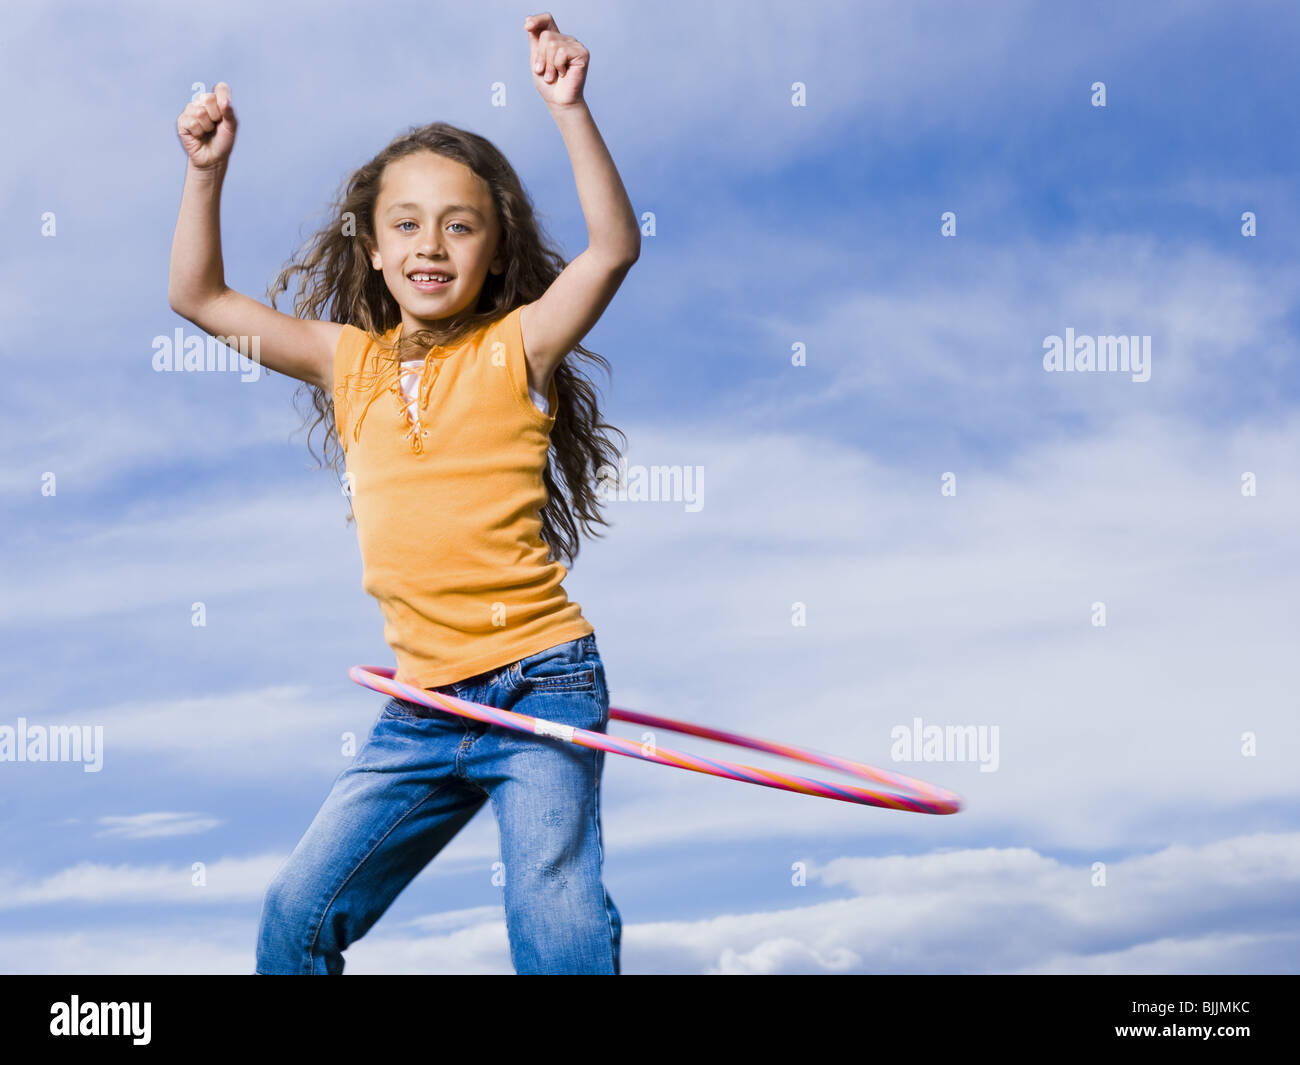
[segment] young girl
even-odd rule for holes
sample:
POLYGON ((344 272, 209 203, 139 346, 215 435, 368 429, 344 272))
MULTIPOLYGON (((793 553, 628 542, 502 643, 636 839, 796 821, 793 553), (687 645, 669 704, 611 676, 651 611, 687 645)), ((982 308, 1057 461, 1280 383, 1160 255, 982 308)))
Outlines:
MULTIPOLYGON (((610 699, 594 630, 561 585, 578 547, 577 525, 548 463, 551 447, 583 529, 601 520, 590 478, 619 454, 601 431, 594 389, 564 362, 570 351, 609 365, 581 345, 639 254, 639 229, 624 187, 581 95, 589 52, 543 15, 526 18, 533 81, 556 121, 570 155, 590 246, 568 264, 544 242, 518 177, 499 151, 483 137, 438 122, 400 136, 350 178, 333 223, 316 235, 302 259, 279 274, 269 308, 224 284, 219 231, 219 195, 237 124, 225 82, 187 106, 177 124, 189 161, 171 260, 169 296, 173 310, 215 336, 258 336, 262 364, 307 382, 331 444, 331 419, 344 455, 367 592, 377 597, 399 682, 581 728, 604 731, 610 699), (275 296, 299 272, 305 283, 292 317, 274 310, 275 296)), ((513 966, 522 973, 619 973, 620 915, 603 884, 599 789, 605 753, 501 728, 392 698, 269 888, 260 920, 256 973, 342 974, 344 950, 368 930, 404 888, 490 798, 499 827, 507 931, 513 966)))

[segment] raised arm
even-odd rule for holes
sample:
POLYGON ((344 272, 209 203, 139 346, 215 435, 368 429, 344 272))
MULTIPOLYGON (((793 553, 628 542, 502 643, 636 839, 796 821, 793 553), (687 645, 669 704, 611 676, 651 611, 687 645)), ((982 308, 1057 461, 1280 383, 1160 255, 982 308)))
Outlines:
POLYGON ((640 232, 636 216, 615 166, 581 93, 590 53, 574 38, 561 34, 549 14, 526 18, 524 28, 529 33, 531 66, 535 84, 560 129, 572 163, 578 195, 588 227, 588 247, 573 259, 539 299, 521 309, 520 320, 532 388, 545 395, 554 368, 595 325, 640 253, 640 232))
POLYGON ((260 364, 274 371, 303 380, 332 392, 333 357, 343 326, 337 323, 305 320, 284 314, 225 285, 220 236, 220 194, 235 134, 236 121, 226 83, 219 82, 213 91, 188 104, 178 119, 178 133, 189 158, 170 260, 168 296, 171 309, 213 336, 259 336, 260 364))

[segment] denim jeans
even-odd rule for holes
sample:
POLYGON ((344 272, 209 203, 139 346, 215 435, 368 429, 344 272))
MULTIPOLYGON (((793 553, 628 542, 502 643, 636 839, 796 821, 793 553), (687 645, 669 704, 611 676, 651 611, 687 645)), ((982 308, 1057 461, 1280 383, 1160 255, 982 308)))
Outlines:
MULTIPOLYGON (((368 931, 404 888, 490 798, 499 829, 507 933, 513 967, 518 974, 618 974, 621 919, 602 881, 603 854, 599 794, 605 752, 470 719, 393 697, 384 706, 353 763, 340 773, 312 823, 273 879, 264 902, 258 937, 257 974, 342 974, 344 950, 368 931)), ((610 699, 594 633, 530 655, 510 665, 433 690, 467 700, 594 731, 606 731, 610 699)))

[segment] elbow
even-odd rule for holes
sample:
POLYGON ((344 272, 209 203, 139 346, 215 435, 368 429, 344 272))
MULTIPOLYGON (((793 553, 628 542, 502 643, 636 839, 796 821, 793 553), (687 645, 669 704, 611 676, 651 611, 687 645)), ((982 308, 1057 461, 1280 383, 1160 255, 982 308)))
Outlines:
POLYGON ((171 310, 183 317, 189 317, 188 310, 193 306, 193 301, 184 288, 174 280, 169 280, 168 295, 168 302, 171 310))
POLYGON ((621 274, 626 274, 637 261, 640 253, 640 244, 639 240, 627 247, 619 249, 617 253, 610 255, 609 259, 612 271, 621 274))
POLYGON ((613 273, 626 273, 639 258, 641 241, 639 230, 634 230, 629 239, 606 242, 599 247, 592 245, 591 252, 613 273))
POLYGON ((200 295, 193 288, 187 289, 174 283, 169 283, 168 296, 169 305, 172 311, 192 322, 196 322, 196 318, 202 314, 202 309, 216 298, 216 294, 200 295))

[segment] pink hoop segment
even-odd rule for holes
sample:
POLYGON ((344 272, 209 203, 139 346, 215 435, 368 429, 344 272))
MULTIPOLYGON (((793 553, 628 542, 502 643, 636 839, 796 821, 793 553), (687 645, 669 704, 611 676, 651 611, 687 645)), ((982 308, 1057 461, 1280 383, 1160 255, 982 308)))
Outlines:
POLYGON ((609 718, 763 751, 797 761, 827 767, 911 793, 904 795, 772 771, 656 747, 650 752, 641 743, 472 702, 394 681, 395 669, 357 665, 348 670, 352 680, 369 689, 446 712, 527 733, 552 737, 582 746, 747 783, 853 803, 927 814, 952 814, 962 809, 962 800, 956 793, 913 778, 833 755, 625 709, 610 707, 609 718))

